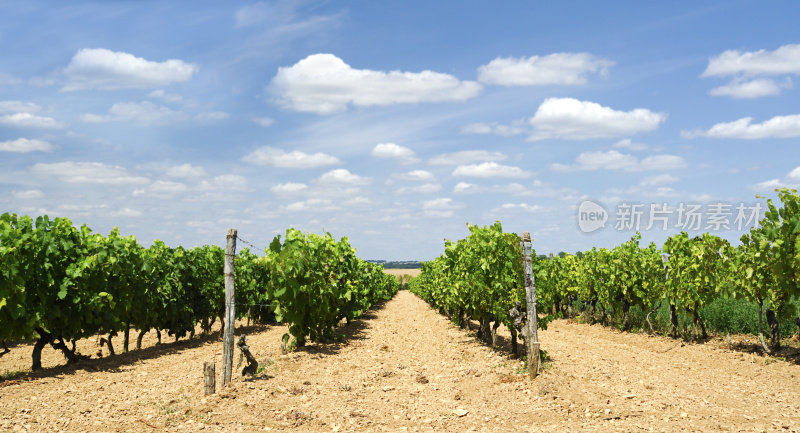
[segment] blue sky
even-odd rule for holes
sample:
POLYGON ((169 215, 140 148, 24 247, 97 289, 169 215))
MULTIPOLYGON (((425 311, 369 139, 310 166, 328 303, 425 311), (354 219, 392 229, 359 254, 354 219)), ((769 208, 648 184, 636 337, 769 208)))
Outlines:
POLYGON ((339 2, 281 1, 255 2, 0 2, 0 211, 32 215, 65 216, 105 234, 115 225, 147 246, 155 238, 184 247, 223 242, 227 227, 239 228, 241 237, 261 247, 288 227, 348 237, 364 259, 431 259, 442 252, 444 238, 464 238, 467 223, 488 224, 500 219, 507 231, 531 231, 537 253, 581 250, 624 243, 635 231, 619 220, 626 205, 641 205, 644 240, 659 243, 681 229, 680 205, 697 204, 704 219, 697 232, 708 230, 736 241, 745 228, 736 227, 737 207, 754 208, 757 193, 771 197, 776 186, 800 186, 800 108, 797 87, 800 83, 800 7, 794 2, 713 1, 703 2, 339 2), (578 208, 586 199, 600 205, 608 214, 607 225, 587 234, 578 225, 578 208), (670 219, 646 230, 653 211, 665 209, 670 219), (714 212, 730 224, 708 228, 714 212))

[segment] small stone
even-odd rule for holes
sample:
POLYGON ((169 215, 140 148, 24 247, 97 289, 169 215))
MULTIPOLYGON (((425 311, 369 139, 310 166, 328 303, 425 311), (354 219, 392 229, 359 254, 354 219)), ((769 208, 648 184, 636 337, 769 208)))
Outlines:
POLYGON ((462 417, 468 414, 469 411, 465 409, 461 408, 458 408, 453 411, 453 412, 456 416, 461 417, 462 417))
POLYGON ((391 391, 395 389, 395 387, 391 386, 384 386, 382 389, 384 392, 391 391))

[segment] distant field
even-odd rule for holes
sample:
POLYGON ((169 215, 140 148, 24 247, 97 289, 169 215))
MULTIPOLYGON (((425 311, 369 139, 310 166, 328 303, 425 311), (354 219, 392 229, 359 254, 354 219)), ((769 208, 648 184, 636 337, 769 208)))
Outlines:
POLYGON ((418 269, 384 269, 385 273, 396 276, 407 275, 414 277, 418 276, 421 272, 421 269, 417 268, 418 269))

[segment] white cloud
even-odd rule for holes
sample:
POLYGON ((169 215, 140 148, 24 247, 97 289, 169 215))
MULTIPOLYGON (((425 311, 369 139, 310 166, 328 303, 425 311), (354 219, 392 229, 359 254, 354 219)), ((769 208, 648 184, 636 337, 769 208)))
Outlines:
POLYGON ((556 188, 549 184, 537 179, 533 181, 531 187, 527 187, 519 183, 514 182, 507 184, 502 184, 486 186, 461 182, 457 183, 453 190, 453 194, 506 194, 516 196, 541 197, 555 197, 564 200, 573 200, 577 195, 577 191, 570 188, 556 188))
POLYGON ((200 190, 226 190, 230 191, 237 190, 242 190, 247 188, 247 180, 243 177, 239 175, 228 174, 215 177, 209 181, 202 181, 199 185, 200 190))
POLYGON ((461 132, 463 134, 494 134, 504 136, 510 136, 522 134, 529 132, 529 127, 527 127, 525 120, 518 120, 509 125, 505 125, 495 122, 489 123, 481 122, 468 124, 462 127, 461 132))
POLYGON ((270 188, 270 191, 275 194, 295 194, 308 189, 308 185, 301 183, 286 182, 275 185, 270 188))
POLYGON ((243 161, 259 165, 269 166, 283 168, 314 168, 323 166, 332 165, 340 163, 339 159, 333 156, 322 153, 318 153, 310 154, 297 150, 289 152, 280 149, 269 147, 262 147, 249 154, 242 158, 243 161))
POLYGON ((581 85, 587 82, 586 76, 591 73, 598 73, 604 77, 614 62, 596 57, 588 53, 555 53, 543 56, 495 58, 489 64, 478 67, 478 80, 485 84, 508 86, 565 85, 581 85))
POLYGON ((333 204, 331 200, 327 199, 321 199, 313 198, 303 201, 295 202, 281 207, 285 210, 293 212, 322 211, 332 211, 337 210, 340 208, 333 204))
POLYGON ((530 140, 557 139, 567 139, 576 140, 598 138, 608 138, 628 135, 655 130, 666 120, 666 114, 653 112, 647 109, 639 108, 629 111, 618 111, 593 102, 579 100, 571 98, 548 98, 540 105, 535 114, 530 120, 530 124, 535 128, 535 132, 530 136, 530 140))
POLYGON ((679 181, 680 179, 667 173, 658 175, 646 177, 641 181, 640 186, 658 186, 666 184, 675 183, 679 181))
POLYGON ((406 163, 415 163, 420 161, 415 155, 414 151, 407 147, 395 144, 396 143, 379 143, 371 150, 371 155, 378 158, 389 158, 398 159, 406 163))
POLYGON ((397 192, 400 194, 407 194, 412 193, 423 194, 434 193, 439 191, 443 188, 440 184, 432 183, 427 183, 411 187, 404 187, 398 188, 397 192))
POLYGON ((144 214, 140 211, 129 208, 125 208, 118 211, 113 212, 112 211, 110 215, 114 217, 136 217, 141 216, 144 214))
POLYGON ((370 179, 352 173, 346 169, 335 169, 323 174, 319 179, 319 183, 325 185, 336 184, 365 185, 370 183, 370 179))
POLYGON ((450 198, 438 198, 423 202, 422 207, 425 216, 436 218, 446 218, 451 217, 455 214, 455 210, 462 208, 463 206, 455 202, 450 198))
POLYGON ((0 124, 15 127, 24 127, 37 128, 54 129, 66 127, 66 124, 49 117, 35 115, 27 112, 19 112, 17 113, 4 115, 0 116, 0 124))
POLYGON ((425 170, 414 170, 407 173, 399 174, 393 176, 399 179, 413 181, 422 181, 431 180, 434 178, 433 174, 425 170))
POLYGON ((132 196, 139 196, 161 198, 169 198, 181 193, 188 191, 188 186, 182 183, 160 180, 158 180, 144 188, 140 188, 133 191, 132 196))
POLYGON ((759 183, 753 186, 753 189, 761 193, 765 193, 770 192, 778 188, 793 188, 795 189, 800 188, 800 166, 798 166, 782 178, 773 179, 759 183))
POLYGON ((707 67, 701 76, 706 77, 712 76, 755 75, 777 75, 800 74, 800 44, 789 44, 780 47, 774 51, 759 50, 752 52, 742 52, 735 50, 728 50, 716 57, 710 59, 707 67))
POLYGON ((41 151, 48 152, 53 150, 53 146, 49 142, 36 139, 19 138, 14 140, 0 142, 0 152, 8 152, 25 153, 35 151, 41 151))
POLYGON ((266 128, 269 127, 274 124, 274 119, 267 117, 256 117, 252 119, 255 123, 261 126, 266 128))
POLYGON ((41 108, 40 106, 34 103, 25 102, 19 101, 10 100, 6 101, 0 101, 0 113, 5 113, 26 112, 30 113, 39 111, 41 108))
POLYGON ((31 190, 13 191, 12 192, 13 197, 24 200, 31 199, 36 199, 44 197, 44 193, 41 190, 35 189, 31 190))
POLYGON ((647 150, 651 147, 649 145, 642 143, 632 142, 632 139, 623 139, 613 144, 612 147, 617 148, 623 148, 628 149, 632 151, 642 151, 647 150))
MULTIPOLYGON (((750 99, 780 94, 781 88, 774 80, 768 79, 757 79, 749 81, 739 82, 735 81, 729 84, 712 89, 709 94, 713 96, 728 96, 739 99, 750 99)), ((787 81, 784 85, 788 84, 791 87, 791 81, 787 81)))
POLYGON ((540 206, 536 205, 531 205, 524 203, 505 203, 500 206, 495 208, 490 211, 490 214, 509 213, 507 212, 519 210, 526 212, 532 213, 541 211, 544 209, 540 206))
POLYGON ((499 152, 492 152, 480 150, 474 150, 472 151, 461 151, 453 153, 448 153, 439 155, 432 158, 427 162, 432 165, 463 165, 478 162, 487 162, 502 161, 507 159, 507 155, 499 152))
POLYGON ((638 170, 647 171, 665 170, 674 169, 682 169, 687 167, 687 164, 684 158, 674 155, 666 155, 663 154, 659 155, 655 155, 644 158, 639 164, 638 170))
POLYGON ((558 164, 551 164, 551 170, 561 172, 605 170, 639 171, 658 170, 679 169, 686 168, 687 164, 685 160, 681 157, 673 155, 657 155, 649 156, 641 160, 629 154, 623 154, 615 150, 607 151, 590 151, 579 154, 574 164, 570 165, 558 164))
POLYGON ((397 71, 388 72, 363 69, 354 69, 339 58, 331 54, 313 54, 289 67, 280 67, 270 86, 277 94, 279 103, 292 110, 325 114, 330 114, 346 110, 349 104, 357 106, 379 106, 404 103, 456 101, 464 101, 476 96, 481 90, 481 85, 475 82, 461 80, 451 75, 426 70, 418 73, 397 71))
POLYGON ((91 123, 101 123, 118 121, 129 122, 133 122, 143 125, 160 125, 183 121, 189 119, 185 112, 174 110, 168 107, 160 106, 148 101, 138 102, 115 103, 109 110, 109 114, 105 115, 90 114, 86 114, 81 117, 83 121, 91 123))
POLYGON ((109 184, 113 185, 136 184, 145 184, 149 182, 147 178, 130 174, 125 168, 118 166, 113 166, 95 162, 62 162, 58 163, 38 163, 31 167, 31 172, 37 175, 54 176, 58 177, 61 181, 71 183, 109 184))
POLYGON ((178 103, 183 101, 183 97, 179 95, 166 93, 163 89, 159 89, 151 92, 146 97, 153 98, 158 98, 163 100, 169 103, 178 103))
POLYGON ((703 137, 716 138, 753 139, 776 138, 788 138, 800 136, 800 114, 794 114, 796 115, 776 116, 762 123, 752 124, 753 117, 746 117, 730 122, 725 122, 716 124, 706 131, 682 131, 681 136, 685 138, 703 137))
POLYGON ((206 171, 202 167, 194 166, 188 163, 183 164, 169 167, 166 171, 166 175, 170 177, 181 178, 189 178, 198 177, 206 175, 206 171))
POLYGON ((502 165, 495 162, 486 162, 479 164, 459 165, 452 173, 453 176, 485 178, 526 178, 532 176, 532 172, 524 170, 518 167, 502 165))
POLYGON ((700 77, 718 77, 733 76, 730 84, 711 89, 710 94, 716 96, 729 96, 742 99, 749 99, 780 94, 783 88, 792 88, 791 78, 787 76, 785 80, 779 84, 775 80, 763 78, 767 76, 786 75, 800 75, 800 44, 788 44, 780 47, 774 51, 761 50, 750 52, 742 52, 735 50, 728 50, 716 57, 710 59, 707 68, 700 77))
POLYGON ((78 51, 64 70, 67 82, 61 91, 92 90, 113 90, 131 88, 148 88, 165 86, 171 83, 188 81, 197 70, 198 66, 176 59, 170 59, 163 62, 149 61, 124 52, 115 52, 105 49, 91 49, 85 48, 78 51))

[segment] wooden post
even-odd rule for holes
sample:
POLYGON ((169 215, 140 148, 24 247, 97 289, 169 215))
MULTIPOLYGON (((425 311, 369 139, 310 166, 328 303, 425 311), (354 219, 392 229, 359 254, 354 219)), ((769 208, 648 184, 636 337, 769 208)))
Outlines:
POLYGON ((226 240, 224 268, 225 300, 225 319, 223 337, 223 373, 222 378, 223 386, 231 382, 232 375, 234 348, 235 303, 234 259, 235 255, 237 231, 236 229, 228 229, 226 240))
POLYGON ((215 362, 204 362, 204 380, 205 386, 204 390, 206 395, 214 394, 216 386, 215 367, 215 362))
POLYGON ((523 257, 523 268, 525 276, 526 304, 527 317, 526 324, 526 339, 529 370, 531 378, 536 378, 539 369, 540 347, 538 339, 538 332, 535 285, 532 267, 532 247, 530 233, 525 231, 522 236, 521 246, 523 257))

